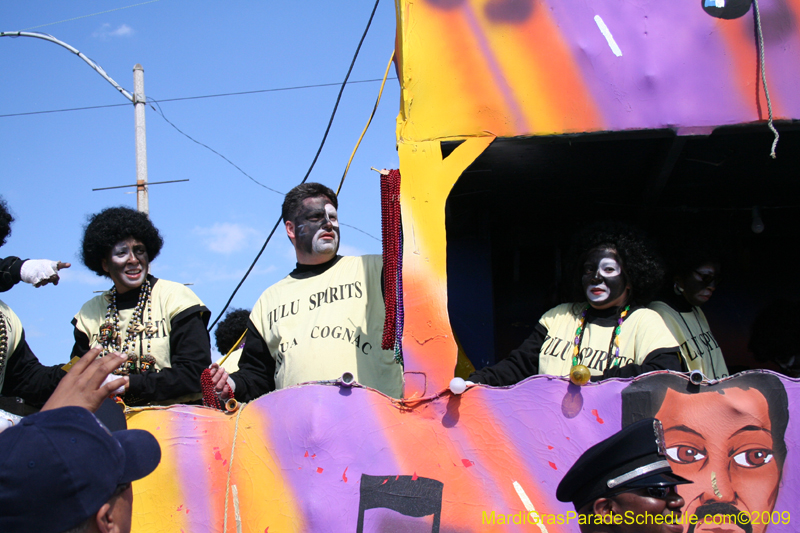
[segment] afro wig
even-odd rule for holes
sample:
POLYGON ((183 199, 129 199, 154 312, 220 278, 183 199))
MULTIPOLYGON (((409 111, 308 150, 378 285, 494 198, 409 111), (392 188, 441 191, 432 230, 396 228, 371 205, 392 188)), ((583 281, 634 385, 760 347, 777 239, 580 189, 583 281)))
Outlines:
POLYGON ((215 331, 215 340, 216 346, 219 352, 224 355, 233 348, 235 343, 241 338, 243 333, 247 330, 250 311, 243 309, 233 309, 228 312, 223 320, 219 322, 215 331))
POLYGON ((8 236, 11 232, 11 224, 14 220, 14 218, 10 213, 4 199, 0 196, 0 246, 4 245, 8 236))
POLYGON ((82 258, 84 265, 98 275, 109 277, 102 267, 102 260, 107 258, 113 247, 118 243, 131 237, 140 241, 145 245, 150 262, 158 256, 163 245, 163 240, 157 229, 145 214, 126 207, 115 207, 106 209, 90 217, 85 229, 82 244, 82 258))
POLYGON ((664 277, 664 268, 653 243, 637 228, 618 222, 599 222, 590 225, 576 236, 573 253, 575 260, 573 266, 574 272, 573 298, 577 301, 586 300, 581 280, 581 268, 589 252, 597 248, 614 249, 621 260, 621 265, 631 287, 630 302, 637 305, 645 305, 649 303, 661 287, 664 277))

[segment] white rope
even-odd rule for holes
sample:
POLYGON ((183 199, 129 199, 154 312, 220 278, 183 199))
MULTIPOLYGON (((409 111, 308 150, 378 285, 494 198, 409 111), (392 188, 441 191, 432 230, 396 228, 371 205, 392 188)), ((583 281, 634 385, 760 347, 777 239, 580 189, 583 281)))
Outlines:
POLYGON ((759 40, 760 62, 760 71, 768 108, 768 126, 774 135, 774 140, 772 144, 770 156, 774 159, 776 158, 776 149, 779 138, 779 134, 773 123, 773 112, 767 84, 765 68, 765 61, 764 42, 758 0, 754 0, 756 22, 759 40))
MULTIPOLYGON (((234 454, 238 432, 239 418, 244 409, 244 404, 241 404, 238 410, 235 425, 235 429, 228 466, 224 510, 223 533, 227 533, 228 511, 228 505, 230 489, 230 478, 233 464, 234 454)), ((238 508, 237 513, 238 515, 238 508)))

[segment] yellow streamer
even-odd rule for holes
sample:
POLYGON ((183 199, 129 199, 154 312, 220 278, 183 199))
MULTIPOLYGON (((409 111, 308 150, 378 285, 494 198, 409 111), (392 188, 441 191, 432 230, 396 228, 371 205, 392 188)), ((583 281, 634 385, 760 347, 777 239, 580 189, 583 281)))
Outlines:
POLYGON ((383 90, 394 58, 395 52, 393 51, 388 63, 386 69, 375 105, 369 118, 356 144, 345 169, 343 176, 337 189, 336 194, 338 197, 353 159, 365 134, 368 129, 380 102, 383 90))

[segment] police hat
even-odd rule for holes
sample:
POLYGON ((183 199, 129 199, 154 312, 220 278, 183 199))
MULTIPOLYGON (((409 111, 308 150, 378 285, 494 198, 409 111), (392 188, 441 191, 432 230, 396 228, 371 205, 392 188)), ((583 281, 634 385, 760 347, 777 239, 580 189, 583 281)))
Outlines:
POLYGON ((572 502, 577 510, 581 509, 584 505, 600 497, 633 489, 651 486, 671 486, 692 482, 673 473, 666 459, 666 449, 661 421, 651 418, 634 423, 584 452, 560 482, 556 494, 558 500, 564 502, 572 502))
POLYGON ((25 417, 19 424, 0 433, 0 530, 4 533, 58 533, 76 527, 98 511, 112 497, 118 486, 143 478, 152 472, 160 462, 161 454, 160 446, 154 436, 143 430, 125 430, 112 433, 86 409, 71 406, 41 412, 25 417))

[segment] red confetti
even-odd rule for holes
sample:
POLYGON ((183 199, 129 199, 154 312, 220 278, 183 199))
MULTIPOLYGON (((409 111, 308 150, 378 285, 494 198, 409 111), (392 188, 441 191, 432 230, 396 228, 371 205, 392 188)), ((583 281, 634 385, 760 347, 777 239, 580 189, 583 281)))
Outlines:
POLYGON ((554 447, 549 445, 546 447, 550 450, 554 449, 554 447))
POLYGON ((396 481, 399 480, 399 474, 398 476, 397 474, 395 479, 396 481))
POLYGON ((411 479, 413 480, 411 481, 414 481, 418 479, 418 477, 415 471, 411 479))
POLYGON ((189 514, 190 510, 188 509, 186 509, 186 514, 189 514))
POLYGON ((342 478, 345 483, 348 481, 348 477, 347 479, 346 474, 348 467, 346 467, 344 472, 342 478))
POLYGON ((557 468, 556 464, 552 462, 548 462, 548 463, 550 466, 551 467, 555 470, 557 470, 557 468))
POLYGON ((181 505, 175 510, 177 511, 181 511, 183 507, 183 505, 181 505))
POLYGON ((221 460, 223 459, 220 452, 218 451, 216 451, 214 457, 217 460, 221 460))
POLYGON ((598 423, 603 424, 604 424, 604 420, 601 418, 600 417, 597 410, 595 409, 591 410, 591 412, 596 418, 598 423))
POLYGON ((382 485, 386 484, 388 480, 388 478, 386 479, 382 482, 382 485))
POLYGON ((306 457, 306 459, 309 455, 308 451, 306 451, 304 457, 306 457))
POLYGON ((323 472, 323 468, 319 467, 318 467, 316 471, 317 473, 321 473, 323 472))
POLYGON ((225 466, 227 464, 227 460, 223 460, 222 462, 222 466, 225 466))
POLYGON ((264 531, 264 533, 268 533, 269 527, 267 527, 264 531))
POLYGON ((313 454, 311 457, 312 459, 315 458, 316 458, 316 454, 313 454))
POLYGON ((466 467, 471 467, 475 463, 467 459, 462 459, 462 464, 466 467))

